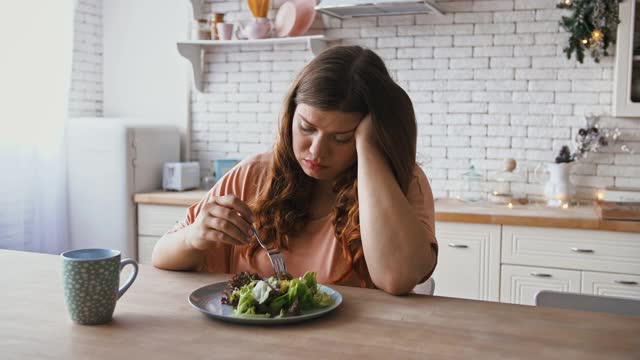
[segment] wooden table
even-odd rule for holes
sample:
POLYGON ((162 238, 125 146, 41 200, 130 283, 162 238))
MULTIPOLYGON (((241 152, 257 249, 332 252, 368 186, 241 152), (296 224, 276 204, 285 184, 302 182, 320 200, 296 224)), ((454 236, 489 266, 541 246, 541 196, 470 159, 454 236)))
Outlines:
POLYGON ((395 297, 379 291, 335 286, 344 296, 344 304, 329 316, 301 324, 275 327, 247 326, 220 322, 209 318, 191 308, 187 300, 188 295, 199 286, 227 279, 229 275, 162 271, 149 266, 140 266, 138 279, 118 303, 112 323, 99 326, 84 326, 75 324, 68 318, 63 299, 60 260, 58 256, 0 250, 0 359, 214 359, 226 358, 249 359, 285 358, 324 359, 330 358, 433 359, 640 359, 640 318, 585 312, 416 295, 395 297))

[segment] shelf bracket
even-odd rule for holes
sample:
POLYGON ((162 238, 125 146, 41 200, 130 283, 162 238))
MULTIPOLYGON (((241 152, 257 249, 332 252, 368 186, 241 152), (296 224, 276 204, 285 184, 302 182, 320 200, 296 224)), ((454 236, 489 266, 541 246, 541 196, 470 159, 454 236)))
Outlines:
POLYGON ((191 63, 193 71, 194 81, 195 88, 202 93, 204 91, 203 70, 204 54, 204 50, 202 46, 198 45, 177 43, 179 53, 191 63))
POLYGON ((200 92, 204 92, 205 82, 203 78, 205 62, 205 49, 209 47, 225 46, 230 45, 234 46, 248 44, 248 45, 265 44, 296 43, 307 43, 307 51, 311 51, 316 56, 327 47, 327 42, 322 35, 312 35, 312 36, 289 38, 273 38, 254 40, 230 40, 226 41, 198 40, 177 42, 177 47, 179 54, 190 62, 193 70, 193 83, 196 89, 200 92))

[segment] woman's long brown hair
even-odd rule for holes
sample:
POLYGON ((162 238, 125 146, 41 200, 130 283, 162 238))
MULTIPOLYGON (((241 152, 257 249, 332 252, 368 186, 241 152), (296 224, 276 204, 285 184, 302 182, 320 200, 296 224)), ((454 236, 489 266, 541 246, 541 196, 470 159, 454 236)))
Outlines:
MULTIPOLYGON (((416 121, 411 101, 406 92, 393 81, 383 62, 373 51, 356 46, 336 46, 323 51, 300 72, 287 94, 280 119, 279 132, 274 148, 268 178, 255 201, 249 204, 253 209, 256 225, 263 239, 274 247, 288 248, 289 237, 301 230, 309 219, 312 189, 315 181, 304 173, 294 155, 292 140, 292 126, 295 109, 298 104, 304 104, 325 111, 357 112, 371 115, 376 138, 382 152, 391 166, 398 183, 405 195, 414 170, 416 149, 416 121)), ((362 287, 373 287, 365 260, 361 241, 359 221, 359 206, 357 194, 357 162, 334 181, 333 188, 338 197, 332 216, 336 237, 342 245, 343 255, 349 265, 331 282, 341 282, 352 270, 357 274, 362 287)), ((254 242, 247 249, 247 255, 251 260, 260 246, 254 242)))

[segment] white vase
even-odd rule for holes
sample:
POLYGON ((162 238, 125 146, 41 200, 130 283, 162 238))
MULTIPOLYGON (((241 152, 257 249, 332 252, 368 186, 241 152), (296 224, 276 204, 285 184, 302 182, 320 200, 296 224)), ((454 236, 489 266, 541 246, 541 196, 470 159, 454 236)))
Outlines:
POLYGON ((559 207, 570 201, 575 192, 574 187, 570 180, 570 173, 574 163, 570 162, 568 163, 545 163, 544 166, 546 174, 547 174, 546 179, 539 176, 538 173, 541 164, 536 167, 534 174, 537 180, 542 184, 544 184, 544 193, 547 201, 547 205, 551 207, 559 207))

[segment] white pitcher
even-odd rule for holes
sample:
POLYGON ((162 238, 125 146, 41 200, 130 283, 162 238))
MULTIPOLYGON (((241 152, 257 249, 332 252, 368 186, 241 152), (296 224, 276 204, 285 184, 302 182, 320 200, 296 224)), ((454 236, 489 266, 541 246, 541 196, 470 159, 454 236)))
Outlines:
POLYGON ((247 39, 251 40, 258 39, 270 38, 273 27, 270 20, 266 18, 254 18, 250 23, 243 27, 240 23, 236 23, 236 29, 235 34, 237 39, 247 39))
POLYGON ((535 168, 534 175, 535 179, 542 184, 544 184, 544 193, 547 200, 547 206, 554 207, 559 207, 570 201, 575 192, 574 187, 570 180, 570 173, 573 165, 573 161, 568 163, 548 163, 540 164, 535 168), (544 165, 547 176, 546 180, 540 176, 538 170, 544 165))

